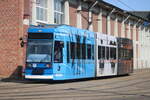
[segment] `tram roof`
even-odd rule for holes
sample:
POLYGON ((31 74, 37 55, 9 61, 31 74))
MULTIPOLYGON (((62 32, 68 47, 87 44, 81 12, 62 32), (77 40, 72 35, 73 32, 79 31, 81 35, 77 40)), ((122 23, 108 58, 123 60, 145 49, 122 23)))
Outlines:
POLYGON ((110 35, 98 32, 95 34, 97 34, 97 38, 100 39, 104 39, 114 41, 118 40, 117 39, 117 37, 110 35))
POLYGON ((80 34, 78 35, 85 33, 86 31, 86 34, 93 34, 94 36, 94 32, 88 30, 76 28, 68 25, 63 24, 57 25, 53 24, 49 24, 47 25, 42 25, 34 26, 36 25, 31 25, 28 30, 28 33, 55 33, 53 32, 58 33, 69 33, 72 34, 70 33, 80 34))

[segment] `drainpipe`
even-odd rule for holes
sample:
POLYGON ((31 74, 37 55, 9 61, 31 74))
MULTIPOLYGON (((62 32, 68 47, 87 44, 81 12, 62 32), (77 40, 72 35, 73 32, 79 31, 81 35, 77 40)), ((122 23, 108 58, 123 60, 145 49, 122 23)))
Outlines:
POLYGON ((125 22, 129 19, 130 15, 128 16, 123 20, 121 24, 122 24, 122 26, 121 37, 125 37, 125 22))
POLYGON ((130 15, 126 16, 128 17, 121 23, 124 23, 129 19, 130 15))
POLYGON ((89 16, 88 21, 88 29, 92 31, 93 30, 92 23, 92 16, 93 18, 92 14, 92 10, 94 6, 99 2, 97 1, 95 1, 93 5, 90 7, 88 9, 89 13, 88 11, 88 18, 89 16))
POLYGON ((107 17, 106 28, 106 34, 110 34, 111 33, 110 30, 110 18, 111 14, 116 10, 114 8, 108 15, 107 13, 107 17))

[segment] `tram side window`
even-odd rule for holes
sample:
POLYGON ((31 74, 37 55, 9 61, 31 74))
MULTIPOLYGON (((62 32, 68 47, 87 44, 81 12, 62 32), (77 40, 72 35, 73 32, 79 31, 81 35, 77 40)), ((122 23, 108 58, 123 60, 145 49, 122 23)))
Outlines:
POLYGON ((108 61, 109 57, 109 47, 106 47, 106 58, 108 61))
POLYGON ((118 55, 119 59, 123 59, 123 49, 121 47, 118 52, 118 55))
POLYGON ((70 45, 69 44, 71 43, 67 42, 67 61, 69 64, 70 60, 70 45))
POLYGON ((127 50, 123 48, 122 48, 118 51, 119 53, 119 59, 123 59, 124 60, 129 58, 129 53, 125 51, 127 51, 127 50))
POLYGON ((93 60, 94 58, 94 45, 92 45, 92 53, 91 54, 93 60))
POLYGON ((63 49, 64 43, 60 41, 55 41, 54 52, 54 62, 57 63, 62 63, 63 61, 63 49))
POLYGON ((98 59, 101 59, 102 53, 101 52, 101 48, 103 47, 99 46, 98 47, 98 59))
POLYGON ((81 59, 81 45, 82 44, 78 43, 75 45, 77 46, 76 48, 77 54, 76 52, 77 56, 77 59, 81 59))
POLYGON ((71 59, 75 59, 75 43, 71 42, 70 46, 71 58, 71 59))
POLYGON ((82 59, 86 59, 86 45, 84 44, 82 44, 82 59))
POLYGON ((121 58, 124 59, 125 59, 124 54, 125 56, 125 52, 124 48, 122 49, 121 50, 121 58))
POLYGON ((133 57, 133 50, 130 50, 130 54, 129 52, 130 56, 130 59, 134 58, 133 57))
POLYGON ((125 59, 129 59, 129 50, 125 49, 124 50, 124 57, 125 59))
POLYGON ((130 53, 129 55, 129 50, 124 48, 122 50, 123 54, 122 52, 122 58, 125 60, 131 59, 129 57, 130 53))
POLYGON ((102 53, 102 59, 105 59, 105 47, 103 46, 101 47, 102 53))
POLYGON ((87 59, 91 59, 91 45, 87 45, 87 59))
POLYGON ((127 50, 127 55, 128 53, 127 59, 130 60, 133 58, 133 50, 127 50))
POLYGON ((116 59, 116 48, 110 48, 110 58, 112 59, 116 59))

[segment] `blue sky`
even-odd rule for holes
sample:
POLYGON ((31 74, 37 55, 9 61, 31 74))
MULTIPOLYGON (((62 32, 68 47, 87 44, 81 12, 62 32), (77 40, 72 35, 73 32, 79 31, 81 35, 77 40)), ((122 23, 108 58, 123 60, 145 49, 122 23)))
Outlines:
POLYGON ((112 4, 122 9, 130 11, 136 10, 134 11, 150 11, 150 0, 102 0, 104 1, 112 4))

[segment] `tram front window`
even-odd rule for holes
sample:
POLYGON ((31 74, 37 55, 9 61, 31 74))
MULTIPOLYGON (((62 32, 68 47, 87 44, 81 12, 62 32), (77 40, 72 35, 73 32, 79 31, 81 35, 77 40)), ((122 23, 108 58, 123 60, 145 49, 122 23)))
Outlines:
POLYGON ((52 41, 48 39, 40 39, 42 40, 38 39, 30 39, 28 40, 27 51, 27 62, 51 62, 52 53, 52 49, 53 45, 52 47, 52 41))

